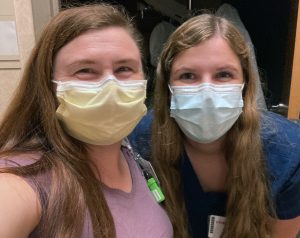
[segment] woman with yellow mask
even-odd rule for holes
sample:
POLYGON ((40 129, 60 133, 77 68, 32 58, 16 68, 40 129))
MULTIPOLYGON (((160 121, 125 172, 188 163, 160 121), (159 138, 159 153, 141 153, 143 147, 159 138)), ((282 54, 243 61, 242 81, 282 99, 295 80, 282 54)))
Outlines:
POLYGON ((9 108, 0 128, 0 237, 18 238, 23 237, 55 237, 74 238, 105 237, 110 238, 173 237, 173 230, 169 218, 159 203, 164 196, 160 193, 151 170, 142 164, 140 158, 134 154, 126 138, 146 112, 144 103, 146 92, 146 82, 143 71, 140 49, 140 38, 128 16, 122 11, 110 5, 100 4, 72 8, 64 10, 54 17, 44 31, 36 45, 27 64, 17 93, 9 108), (161 197, 153 196, 152 191, 158 193, 161 197))

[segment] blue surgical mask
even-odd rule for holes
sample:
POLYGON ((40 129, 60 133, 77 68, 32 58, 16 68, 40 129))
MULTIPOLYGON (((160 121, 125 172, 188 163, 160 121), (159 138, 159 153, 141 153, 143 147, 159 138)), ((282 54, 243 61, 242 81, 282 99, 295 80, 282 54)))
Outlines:
POLYGON ((200 143, 209 143, 218 139, 226 133, 231 128, 238 118, 242 111, 243 105, 242 91, 244 84, 232 84, 218 85, 210 83, 202 83, 202 84, 190 86, 169 86, 172 95, 171 99, 170 116, 174 118, 184 134, 189 138, 200 143))

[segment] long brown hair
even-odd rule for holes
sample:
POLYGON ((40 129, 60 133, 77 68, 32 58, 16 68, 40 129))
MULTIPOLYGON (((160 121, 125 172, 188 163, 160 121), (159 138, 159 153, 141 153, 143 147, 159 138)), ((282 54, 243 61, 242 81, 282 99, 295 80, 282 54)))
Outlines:
POLYGON ((58 51, 69 42, 83 33, 91 29, 101 29, 113 26, 125 28, 141 49, 141 39, 128 15, 121 9, 105 4, 98 4, 71 8, 64 10, 54 17, 45 29, 32 52, 25 69, 17 93, 9 107, 0 127, 0 157, 31 152, 38 152, 42 157, 35 163, 28 166, 1 169, 0 172, 8 172, 23 176, 34 176, 44 172, 51 172, 51 187, 42 208, 42 218, 37 230, 40 237, 61 237, 68 238, 80 237, 87 212, 90 214, 93 226, 94 237, 104 237, 111 238, 116 236, 113 219, 100 187, 99 182, 94 176, 87 159, 86 152, 82 143, 70 137, 64 130, 59 123, 55 113, 58 106, 54 88, 52 84, 53 62, 58 51))
POLYGON ((271 237, 271 226, 269 220, 271 208, 266 175, 259 130, 259 114, 257 110, 255 97, 256 93, 255 78, 249 56, 249 50, 242 36, 232 24, 225 19, 217 17, 212 14, 203 14, 194 17, 183 24, 174 32, 166 43, 159 62, 155 92, 153 134, 153 160, 162 181, 162 186, 165 190, 167 198, 165 204, 166 209, 173 223, 176 237, 187 237, 186 213, 182 193, 182 185, 179 162, 184 149, 181 132, 174 119, 170 117, 170 94, 168 88, 171 67, 175 57, 181 52, 217 35, 224 38, 239 58, 242 66, 245 84, 243 92, 244 107, 241 116, 227 134, 226 139, 226 156, 229 168, 227 179, 227 192, 228 196, 226 214, 227 219, 222 237, 230 238, 239 237, 271 237))

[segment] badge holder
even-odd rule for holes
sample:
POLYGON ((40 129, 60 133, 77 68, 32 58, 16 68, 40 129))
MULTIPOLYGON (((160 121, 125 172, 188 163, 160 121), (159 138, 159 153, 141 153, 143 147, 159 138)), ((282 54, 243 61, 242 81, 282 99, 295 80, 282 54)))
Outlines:
POLYGON ((150 162, 142 158, 138 153, 134 152, 127 138, 126 137, 123 141, 124 145, 132 156, 136 162, 142 174, 145 178, 147 183, 147 185, 154 197, 157 202, 160 203, 164 201, 165 197, 160 187, 160 183, 156 174, 150 162))
POLYGON ((209 219, 208 230, 208 238, 220 238, 223 231, 226 219, 225 217, 213 215, 210 215, 208 219, 209 219))
POLYGON ((140 168, 142 173, 145 178, 147 182, 148 187, 152 193, 155 199, 158 203, 160 203, 165 200, 165 197, 160 187, 160 184, 157 176, 150 162, 143 159, 138 153, 134 153, 134 157, 140 168))

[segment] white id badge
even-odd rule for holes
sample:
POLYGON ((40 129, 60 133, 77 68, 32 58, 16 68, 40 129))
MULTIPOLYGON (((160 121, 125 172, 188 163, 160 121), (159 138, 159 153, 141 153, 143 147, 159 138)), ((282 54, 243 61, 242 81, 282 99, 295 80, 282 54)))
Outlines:
POLYGON ((209 216, 208 233, 208 238, 220 238, 223 231, 226 219, 225 217, 213 215, 211 215, 209 216))

